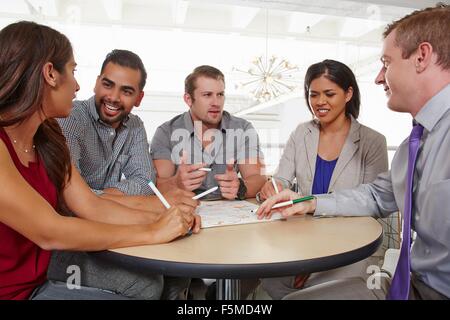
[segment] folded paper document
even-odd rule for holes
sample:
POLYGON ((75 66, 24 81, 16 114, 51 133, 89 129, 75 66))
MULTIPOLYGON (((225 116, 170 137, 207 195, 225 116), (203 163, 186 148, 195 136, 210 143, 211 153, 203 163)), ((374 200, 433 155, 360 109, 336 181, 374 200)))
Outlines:
POLYGON ((197 209, 197 213, 202 217, 202 228, 205 228, 221 226, 242 224, 267 222, 282 219, 282 216, 278 213, 274 213, 271 219, 264 219, 258 220, 256 214, 251 212, 254 209, 258 209, 257 205, 247 201, 237 201, 221 200, 219 201, 202 201, 200 206, 197 209))

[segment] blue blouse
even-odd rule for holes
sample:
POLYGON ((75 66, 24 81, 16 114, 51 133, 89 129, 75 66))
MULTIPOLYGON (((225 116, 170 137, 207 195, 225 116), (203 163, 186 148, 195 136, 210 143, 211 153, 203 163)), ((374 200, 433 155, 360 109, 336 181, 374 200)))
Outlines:
POLYGON ((324 160, 317 154, 314 180, 312 190, 312 194, 324 194, 328 193, 328 190, 333 172, 337 162, 338 158, 334 160, 330 161, 324 160))

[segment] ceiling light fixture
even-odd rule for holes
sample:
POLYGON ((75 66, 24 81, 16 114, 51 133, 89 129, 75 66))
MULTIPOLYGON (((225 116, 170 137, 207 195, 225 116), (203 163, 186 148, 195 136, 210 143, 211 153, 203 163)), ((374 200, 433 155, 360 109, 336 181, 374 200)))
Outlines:
POLYGON ((251 66, 247 69, 241 69, 234 67, 233 71, 244 74, 243 80, 236 84, 236 89, 242 89, 250 93, 253 98, 261 103, 266 102, 279 96, 292 91, 299 87, 300 81, 298 80, 299 68, 295 65, 291 64, 288 60, 272 55, 269 59, 268 54, 268 38, 269 20, 268 11, 266 8, 266 49, 265 56, 260 56, 254 59, 251 66))

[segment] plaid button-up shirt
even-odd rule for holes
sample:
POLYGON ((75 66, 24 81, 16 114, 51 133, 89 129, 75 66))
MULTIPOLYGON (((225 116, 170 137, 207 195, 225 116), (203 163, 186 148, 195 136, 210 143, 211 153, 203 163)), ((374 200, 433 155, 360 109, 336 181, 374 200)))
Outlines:
POLYGON ((129 114, 117 131, 109 125, 100 120, 95 105, 95 100, 93 96, 87 100, 74 102, 73 109, 69 117, 61 119, 57 119, 67 140, 73 162, 84 179, 94 192, 101 193, 104 188, 116 188, 126 194, 133 195, 141 195, 154 194, 147 184, 150 179, 155 181, 155 173, 149 151, 149 146, 145 129, 142 121, 137 115, 129 114))

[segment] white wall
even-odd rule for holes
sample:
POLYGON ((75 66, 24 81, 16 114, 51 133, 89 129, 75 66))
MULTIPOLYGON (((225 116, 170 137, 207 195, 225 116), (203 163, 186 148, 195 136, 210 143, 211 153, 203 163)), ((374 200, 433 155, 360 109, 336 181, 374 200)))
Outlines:
MULTIPOLYGON (((226 93, 227 97, 226 109, 231 112, 251 106, 251 101, 244 99, 245 93, 237 90, 234 85, 241 77, 232 71, 233 67, 247 68, 253 58, 265 52, 266 44, 264 35, 240 34, 236 32, 220 32, 200 30, 181 31, 181 29, 153 28, 131 25, 85 23, 87 24, 74 24, 63 20, 49 22, 49 24, 67 35, 73 44, 78 65, 76 75, 81 87, 78 98, 84 100, 93 94, 94 83, 105 55, 114 48, 125 48, 133 51, 140 55, 148 71, 148 81, 145 89, 146 95, 141 106, 133 111, 143 119, 150 139, 159 124, 188 109, 182 99, 184 77, 195 67, 202 64, 210 64, 219 68, 225 73, 227 81, 226 93)), ((283 57, 300 67, 299 80, 303 78, 306 68, 311 64, 327 58, 339 60, 349 65, 357 75, 362 95, 361 122, 385 135, 390 146, 396 146, 408 135, 410 126, 410 116, 392 112, 386 106, 386 100, 383 90, 374 84, 373 80, 380 65, 378 58, 381 51, 381 42, 360 42, 337 38, 308 38, 307 34, 297 38, 290 33, 284 37, 277 34, 268 38, 268 53, 283 57)), ((277 106, 246 116, 260 132, 262 143, 285 143, 294 128, 301 122, 308 121, 311 117, 302 98, 297 98, 277 106)), ((17 20, 17 17, 11 18, 4 14, 0 19, 0 27, 17 20)), ((276 165, 279 154, 265 155, 272 167, 276 165)), ((272 30, 279 30, 283 23, 275 18, 271 25, 272 30)), ((317 28, 329 28, 330 24, 319 24, 317 28)))

